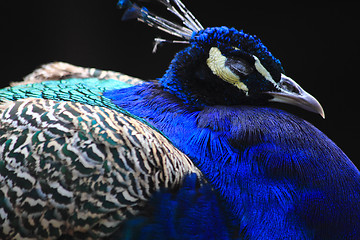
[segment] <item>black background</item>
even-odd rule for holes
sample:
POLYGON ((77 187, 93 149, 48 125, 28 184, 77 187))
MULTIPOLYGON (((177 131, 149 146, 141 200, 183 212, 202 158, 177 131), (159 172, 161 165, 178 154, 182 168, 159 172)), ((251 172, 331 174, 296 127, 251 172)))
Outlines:
MULTIPOLYGON (((257 35, 276 57, 280 59, 287 74, 319 100, 324 108, 326 116, 324 121, 320 116, 287 106, 281 106, 311 122, 337 143, 359 168, 360 167, 359 114, 359 76, 360 72, 359 59, 360 51, 359 22, 358 3, 338 2, 314 5, 291 3, 283 5, 276 5, 259 1, 244 3, 236 1, 183 1, 205 27, 227 25, 257 35)), ((36 1, 3 1, 1 20, 2 59, 1 70, 2 76, 0 87, 7 86, 10 81, 17 81, 42 64, 54 61, 65 61, 76 65, 118 71, 145 79, 152 79, 162 76, 174 54, 185 46, 163 45, 156 54, 151 54, 154 37, 173 38, 136 21, 121 22, 121 11, 116 8, 116 0, 38 0, 36 1)), ((164 13, 158 5, 150 5, 159 13, 164 13)))

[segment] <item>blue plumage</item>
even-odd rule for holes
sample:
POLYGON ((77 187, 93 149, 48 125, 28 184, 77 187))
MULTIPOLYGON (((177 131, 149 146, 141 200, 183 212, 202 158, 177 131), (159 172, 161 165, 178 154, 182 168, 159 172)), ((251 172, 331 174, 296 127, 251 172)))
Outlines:
POLYGON ((104 95, 112 99, 114 103, 145 119, 158 128, 173 141, 174 145, 188 155, 201 170, 240 222, 240 233, 245 231, 249 239, 296 239, 353 239, 360 234, 359 210, 360 206, 360 173, 340 149, 320 131, 306 121, 280 110, 271 108, 242 106, 227 107, 209 106, 199 110, 178 100, 168 93, 160 91, 153 83, 127 89, 105 92, 104 95))
POLYGON ((132 7, 133 3, 132 5, 131 1, 127 0, 122 0, 118 1, 117 5, 120 9, 125 8, 125 9, 128 8, 132 7))
POLYGON ((201 239, 205 240, 220 239, 235 239, 238 235, 239 222, 236 219, 232 218, 230 212, 213 191, 211 185, 203 182, 199 182, 195 175, 190 175, 185 179, 181 189, 175 193, 164 191, 155 194, 153 198, 148 204, 148 208, 145 213, 124 223, 117 233, 112 236, 112 239, 173 239, 201 239), (207 214, 211 211, 211 215, 207 214))
POLYGON ((0 236, 58 237, 130 239, 360 239, 360 172, 338 146, 313 125, 297 116, 271 106, 273 101, 297 106, 324 116, 324 112, 319 102, 286 75, 280 62, 257 37, 229 27, 204 28, 179 0, 157 0, 180 20, 180 24, 161 18, 138 4, 125 0, 120 0, 118 6, 125 10, 124 19, 134 18, 182 39, 189 46, 176 54, 164 76, 157 80, 146 82, 109 71, 79 68, 60 63, 47 65, 28 77, 27 84, 0 90, 0 130, 3 135, 0 140, 0 236), (20 211, 25 217, 18 217, 20 211))

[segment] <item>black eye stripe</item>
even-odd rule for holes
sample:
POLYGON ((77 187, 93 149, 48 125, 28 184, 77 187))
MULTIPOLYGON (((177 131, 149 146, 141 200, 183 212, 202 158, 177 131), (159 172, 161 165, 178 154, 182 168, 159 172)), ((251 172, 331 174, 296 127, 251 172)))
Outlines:
POLYGON ((239 77, 246 76, 253 72, 254 69, 252 65, 247 62, 246 60, 239 58, 227 58, 225 65, 227 67, 233 72, 239 76, 239 77))
POLYGON ((242 60, 247 61, 248 64, 253 65, 255 61, 252 55, 240 49, 235 47, 230 47, 232 48, 225 48, 221 50, 224 55, 228 58, 238 59, 242 60))

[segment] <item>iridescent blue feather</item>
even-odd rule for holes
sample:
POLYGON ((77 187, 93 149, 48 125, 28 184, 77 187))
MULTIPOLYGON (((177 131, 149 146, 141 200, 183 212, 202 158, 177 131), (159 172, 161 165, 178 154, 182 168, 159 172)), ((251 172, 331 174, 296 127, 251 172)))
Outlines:
MULTIPOLYGON (((277 239, 360 239, 360 172, 342 150, 315 126, 297 116, 268 105, 274 102, 288 103, 324 115, 321 104, 286 75, 280 62, 257 37, 225 26, 204 28, 179 0, 157 0, 177 17, 180 23, 167 20, 142 7, 145 1, 119 0, 118 7, 125 10, 123 19, 136 19, 181 39, 189 46, 176 54, 165 74, 157 80, 147 82, 115 72, 81 68, 61 63, 46 65, 27 77, 23 83, 0 90, 0 238, 80 238, 98 239, 104 237, 114 239, 277 239)), ((157 38, 157 43, 168 41, 157 38)))

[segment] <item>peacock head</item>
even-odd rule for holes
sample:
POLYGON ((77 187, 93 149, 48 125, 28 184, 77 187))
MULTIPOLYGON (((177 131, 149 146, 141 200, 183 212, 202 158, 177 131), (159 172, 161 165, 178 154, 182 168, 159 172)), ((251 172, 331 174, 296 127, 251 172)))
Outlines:
POLYGON ((324 118, 324 112, 318 101, 303 89, 293 80, 286 76, 279 60, 274 57, 256 36, 250 35, 232 28, 224 27, 213 27, 204 29, 198 21, 179 0, 157 0, 182 21, 182 26, 150 13, 145 7, 141 7, 127 0, 120 0, 118 4, 121 8, 127 8, 123 18, 128 19, 134 18, 182 39, 181 41, 172 41, 155 38, 155 50, 162 42, 181 43, 187 43, 188 47, 176 54, 166 73, 160 80, 161 85, 167 90, 185 101, 195 105, 229 105, 252 104, 261 105, 270 102, 279 102, 294 105, 319 114, 324 118))

